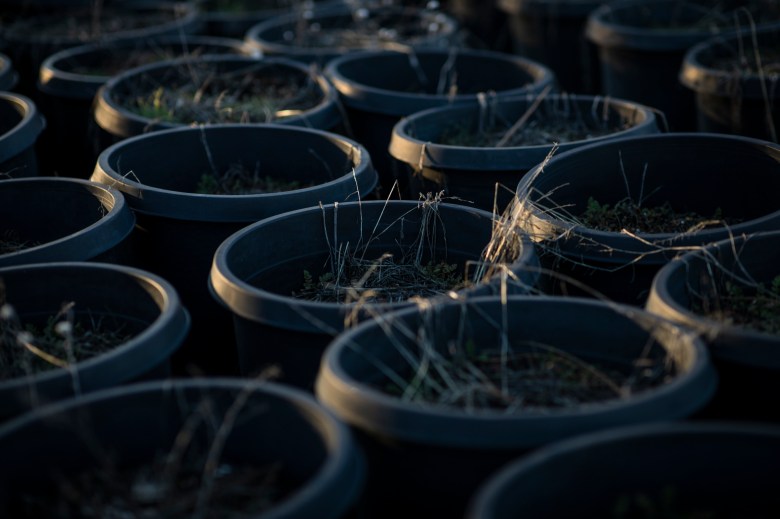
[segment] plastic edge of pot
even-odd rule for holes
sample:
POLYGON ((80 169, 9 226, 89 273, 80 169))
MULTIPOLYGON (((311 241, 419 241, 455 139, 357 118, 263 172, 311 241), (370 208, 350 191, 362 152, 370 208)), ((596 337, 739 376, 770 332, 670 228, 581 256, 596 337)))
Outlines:
MULTIPOLYGON (((572 95, 568 96, 552 95, 550 98, 569 99, 576 103, 592 102, 594 108, 600 100, 604 107, 611 105, 632 109, 642 118, 639 122, 628 128, 597 137, 555 145, 515 146, 498 147, 492 146, 461 146, 440 144, 435 142, 423 141, 413 136, 409 131, 411 126, 427 119, 437 119, 446 120, 451 113, 453 121, 461 114, 465 116, 478 108, 477 102, 466 104, 437 107, 412 114, 402 119, 394 126, 388 150, 390 155, 417 170, 421 167, 470 170, 528 170, 542 162, 554 147, 559 153, 587 144, 624 137, 656 133, 658 129, 655 113, 649 108, 641 104, 609 97, 572 95)), ((519 103, 529 103, 537 96, 529 93, 525 96, 509 96, 498 98, 497 108, 504 104, 519 103)))
MULTIPOLYGON (((348 107, 369 112, 393 116, 403 116, 438 106, 474 102, 478 97, 479 93, 454 95, 416 94, 384 89, 361 84, 343 75, 339 69, 342 64, 357 60, 375 60, 384 56, 411 54, 396 50, 381 50, 379 51, 357 51, 346 54, 329 62, 324 73, 338 92, 343 103, 348 107)), ((492 51, 465 49, 457 49, 457 54, 484 60, 490 59, 513 64, 531 76, 531 81, 513 88, 494 93, 499 97, 539 92, 549 85, 555 87, 556 79, 553 70, 538 62, 515 55, 492 51)), ((418 56, 428 54, 448 55, 451 50, 419 49, 414 54, 418 56)))
POLYGON ((378 182, 378 177, 367 151, 362 145, 344 136, 327 131, 288 125, 258 123, 244 124, 209 125, 197 127, 178 127, 135 136, 121 141, 109 147, 100 154, 91 180, 117 189, 123 192, 135 212, 182 220, 218 222, 252 222, 272 216, 263 201, 290 199, 290 206, 304 203, 315 204, 333 188, 347 195, 358 190, 361 197, 371 193, 378 182), (210 195, 175 191, 142 184, 113 169, 109 161, 113 154, 121 154, 125 147, 147 140, 165 139, 166 135, 182 132, 232 131, 306 133, 320 136, 326 140, 349 149, 344 156, 353 156, 353 170, 335 179, 313 186, 285 192, 247 195, 210 195), (210 210, 204 212, 204 204, 208 204, 210 210))
POLYGON ((33 146, 39 136, 46 126, 45 118, 36 105, 31 99, 23 95, 10 92, 0 92, 0 102, 11 104, 23 115, 20 122, 4 134, 0 135, 0 163, 7 161, 33 146))
POLYGON ((135 217, 123 194, 115 188, 85 179, 49 177, 34 177, 6 180, 0 188, 11 188, 15 185, 23 184, 40 185, 81 187, 89 191, 103 207, 110 205, 108 212, 90 225, 64 237, 11 253, 0 255, 0 267, 5 267, 51 261, 86 261, 110 250, 130 236, 135 226, 135 217))
MULTIPOLYGON (((148 327, 134 337, 105 353, 77 363, 75 367, 81 381, 91 385, 81 389, 90 392, 129 382, 157 366, 181 346, 189 330, 190 318, 175 289, 168 281, 148 271, 116 264, 92 262, 50 262, 0 268, 0 277, 6 273, 25 271, 86 271, 98 269, 112 272, 119 276, 130 276, 145 286, 152 297, 160 297, 160 314, 148 327), (143 356, 144 362, 133 365, 129 360, 143 356), (104 373, 111 366, 115 367, 109 374, 104 373)), ((18 392, 33 385, 51 397, 57 397, 56 393, 71 387, 71 369, 58 369, 40 373, 30 377, 21 377, 0 382, 0 390, 18 392)))
POLYGON ((324 462, 310 478, 288 498, 264 513, 263 517, 277 519, 315 515, 324 519, 341 517, 348 507, 356 503, 362 490, 365 465, 363 455, 348 427, 339 421, 332 412, 317 402, 312 396, 292 387, 272 382, 226 378, 154 381, 104 389, 45 406, 0 425, 0 439, 18 433, 33 424, 42 421, 53 421, 59 415, 97 403, 147 393, 172 393, 183 390, 202 391, 206 390, 251 391, 262 394, 264 398, 274 398, 285 402, 305 418, 311 427, 316 429, 328 454, 324 462))

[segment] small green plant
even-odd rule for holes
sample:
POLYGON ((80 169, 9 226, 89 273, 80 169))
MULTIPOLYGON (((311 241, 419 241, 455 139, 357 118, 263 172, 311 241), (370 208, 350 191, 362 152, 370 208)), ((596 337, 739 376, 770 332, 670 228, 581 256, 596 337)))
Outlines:
MULTIPOLYGON (((724 221, 722 212, 719 207, 710 218, 694 212, 676 212, 669 202, 654 206, 644 206, 627 197, 612 205, 599 202, 594 197, 589 197, 585 211, 579 215, 578 220, 585 227, 608 232, 620 232, 625 229, 637 233, 684 233, 689 232, 713 225, 723 225, 724 221)), ((737 223, 733 218, 724 223, 737 223)))

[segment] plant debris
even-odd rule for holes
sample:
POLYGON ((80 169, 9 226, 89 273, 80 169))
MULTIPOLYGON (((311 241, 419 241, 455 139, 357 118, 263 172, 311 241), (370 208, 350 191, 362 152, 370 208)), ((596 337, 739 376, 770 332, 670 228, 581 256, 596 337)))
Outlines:
POLYGON ((232 164, 222 175, 218 176, 208 173, 202 175, 196 188, 196 193, 203 194, 228 195, 242 195, 285 192, 308 187, 314 184, 291 180, 287 180, 269 175, 264 175, 260 173, 259 161, 253 170, 246 168, 243 164, 237 163, 232 164))
POLYGON ((23 239, 20 233, 13 229, 9 229, 0 233, 0 255, 18 252, 22 250, 40 245, 40 242, 36 241, 28 240, 23 239))
POLYGON ((718 321, 731 325, 742 326, 757 331, 771 334, 780 335, 780 275, 773 278, 768 287, 765 283, 758 283, 752 286, 729 280, 725 281, 717 294, 694 303, 694 310, 718 321))
MULTIPOLYGON (((588 125, 571 120, 550 117, 534 119, 530 121, 519 131, 512 135, 504 146, 512 147, 550 145, 554 143, 565 143, 591 139, 624 130, 627 126, 623 124, 606 126, 588 125)), ((497 124, 491 127, 481 130, 461 124, 452 125, 446 128, 436 142, 443 145, 471 147, 496 147, 510 127, 497 124)))
POLYGON ((70 365, 102 354, 131 339, 133 334, 128 333, 120 326, 110 325, 105 319, 83 316, 77 322, 73 312, 74 303, 67 303, 59 313, 49 317, 42 326, 31 323, 21 324, 13 308, 7 304, 0 307, 0 380, 5 380, 32 375, 58 368, 66 368, 70 365))

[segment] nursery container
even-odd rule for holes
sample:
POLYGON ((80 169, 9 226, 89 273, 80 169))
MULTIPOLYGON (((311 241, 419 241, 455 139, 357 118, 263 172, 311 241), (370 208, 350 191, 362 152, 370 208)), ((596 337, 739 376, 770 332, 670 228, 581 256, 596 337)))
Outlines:
MULTIPOLYGON (((191 363, 203 371, 231 374, 235 369, 235 348, 229 314, 213 301, 206 288, 213 255, 220 243, 241 228, 264 218, 296 209, 352 199, 371 192, 376 183, 376 175, 365 149, 353 141, 334 134, 291 126, 247 125, 218 125, 160 131, 128 139, 105 150, 99 158, 92 179, 110 185, 123 192, 137 217, 138 252, 140 265, 172 281, 193 316, 193 334, 176 362, 184 369, 191 363), (227 174, 235 164, 288 183, 287 191, 237 195, 198 193, 198 187, 218 174, 227 174)), ((283 239, 290 240, 291 236, 282 234, 283 239)))
POLYGON ((582 284, 603 296, 633 304, 643 304, 657 270, 679 253, 738 234, 775 229, 780 225, 780 204, 774 194, 780 187, 780 147, 768 142, 742 137, 713 134, 667 134, 619 139, 584 146, 558 155, 531 170, 518 184, 518 202, 513 209, 520 227, 538 242, 542 264, 555 271, 549 287, 555 293, 582 293, 582 284), (587 215, 591 222, 600 215, 605 218, 632 214, 620 228, 581 223, 587 215), (613 212, 619 202, 625 210, 613 212))
POLYGON ((46 124, 44 118, 33 101, 25 96, 8 92, 0 92, 0 181, 9 178, 38 176, 38 164, 35 149, 35 143, 46 124))
POLYGON ((63 261, 101 261, 115 263, 132 263, 135 254, 131 236, 135 222, 134 216, 124 197, 118 190, 87 180, 39 177, 7 180, 0 182, 0 267, 36 263, 63 261))
POLYGON ((42 516, 56 508, 79 518, 86 512, 103 518, 119 513, 181 517, 260 517, 272 519, 298 517, 341 518, 353 511, 361 490, 364 465, 348 429, 310 397, 280 385, 243 380, 212 379, 139 384, 88 395, 39 410, 0 429, 0 452, 4 460, 0 478, 0 513, 7 517, 42 516), (64 499, 70 486, 70 501, 64 499))
MULTIPOLYGON (((37 264, 0 268, 0 280, 4 289, 0 293, 0 306, 6 305, 0 317, 0 340, 3 344, 3 377, 0 381, 0 419, 8 419, 54 401, 138 380, 164 377, 169 374, 169 358, 184 340, 189 328, 189 317, 173 287, 166 281, 147 272, 115 264, 68 262, 48 262, 37 264), (72 348, 87 348, 82 341, 93 341, 92 336, 100 335, 103 342, 118 344, 103 352, 69 362, 64 366, 22 374, 7 361, 25 357, 32 366, 33 355, 19 343, 18 331, 28 331, 33 335, 32 345, 43 348, 49 318, 59 322, 64 305, 71 305, 72 320, 65 319, 73 326, 72 348)), ((68 360, 67 348, 59 343, 47 351, 62 360, 68 360)), ((7 476, 10 460, 4 456, 4 468, 0 472, 7 476)), ((31 447, 22 451, 31 464, 30 453, 37 450, 31 447)))
POLYGON ((780 392, 780 326, 777 322, 780 310, 780 231, 764 233, 741 234, 685 255, 662 268, 654 280, 646 309, 689 327, 700 334, 709 347, 715 364, 721 376, 722 384, 705 416, 721 419, 780 420, 780 409, 777 396, 780 392))
POLYGON ((205 56, 197 58, 185 58, 148 64, 115 76, 102 86, 95 99, 94 118, 101 130, 98 140, 98 148, 102 149, 122 139, 156 130, 191 125, 239 122, 244 123, 276 123, 327 130, 338 128, 342 120, 335 90, 322 75, 302 64, 282 58, 261 59, 245 56, 205 56), (189 92, 192 113, 185 111, 173 121, 170 116, 174 108, 179 110, 182 101, 174 101, 171 108, 161 105, 162 97, 167 89, 197 88, 213 97, 207 97, 195 92, 189 92), (281 106, 275 106, 261 97, 242 93, 251 86, 256 86, 264 97, 278 96, 281 106), (235 96, 237 109, 221 108, 221 102, 235 96), (253 102, 267 108, 260 117, 252 113, 253 102), (143 106, 131 106, 127 103, 136 103, 140 100, 144 101, 143 106), (293 96, 286 88, 297 90, 293 96), (241 108, 241 103, 246 103, 247 108, 241 108), (290 84, 283 84, 286 78, 290 84), (271 90, 270 96, 265 90, 271 90))
POLYGON ((188 56, 194 57, 211 54, 245 54, 249 51, 240 40, 184 35, 138 40, 123 40, 94 43, 66 49, 49 56, 41 65, 38 84, 39 93, 39 106, 46 116, 48 124, 47 130, 43 136, 43 147, 50 151, 42 156, 45 171, 63 176, 86 178, 90 175, 100 150, 95 150, 95 135, 97 131, 92 114, 93 101, 101 86, 113 76, 135 67, 172 58, 188 56))
POLYGON ((514 296, 504 302, 498 297, 449 302, 385 315, 338 336, 325 352, 316 386, 317 398, 357 432, 369 462, 365 504, 375 517, 432 516, 462 517, 470 496, 484 480, 506 463, 537 448, 579 434, 623 425, 682 419, 708 402, 717 381, 702 341, 669 322, 635 308, 585 299, 514 296), (563 358, 586 363, 583 370, 617 376, 611 396, 602 400, 578 402, 558 388, 570 382, 562 366, 578 371, 563 358), (560 351, 559 358, 538 356, 536 374, 532 364, 516 371, 509 362, 516 355, 560 351), (504 404, 473 405, 482 395, 511 394, 504 404), (492 360, 503 368, 493 376, 488 375, 492 360), (642 370, 650 370, 660 377, 651 383, 642 370), (447 389, 439 395, 430 392, 435 385, 447 389), (538 385, 528 385, 530 377, 537 377, 538 385), (562 374, 548 378, 544 374, 555 371, 562 374), (482 393, 472 391, 482 383, 482 393), (506 383, 497 378, 506 372, 506 383), (570 401, 556 407, 563 397, 570 401))
POLYGON ((751 15, 758 26, 769 25, 777 28, 780 23, 780 9, 772 2, 726 2, 715 5, 707 2, 667 0, 623 0, 601 6, 590 15, 586 29, 587 36, 598 48, 603 94, 640 102, 659 109, 664 112, 672 129, 676 131, 691 131, 695 129, 695 106, 693 94, 678 82, 678 75, 686 51, 692 46, 717 34, 744 30, 749 28, 745 5, 750 8, 751 15))
POLYGON ((780 120, 777 85, 780 60, 780 31, 776 28, 751 33, 715 38, 699 44, 686 53, 680 74, 681 83, 693 91, 696 97, 697 129, 704 132, 718 132, 739 134, 778 142, 778 128, 780 120))
POLYGON ((395 180, 403 182, 403 176, 396 171, 387 150, 394 126, 401 118, 426 109, 453 104, 474 103, 479 93, 502 96, 539 93, 554 82, 554 76, 549 69, 532 61, 506 54, 483 51, 453 49, 448 50, 421 50, 413 52, 381 51, 354 53, 333 60, 325 72, 335 86, 346 109, 347 117, 355 139, 366 146, 376 165, 383 190, 388 194, 395 180))
POLYGON ((202 11, 201 17, 206 23, 205 32, 213 36, 237 38, 244 38, 246 34, 253 26, 270 19, 286 15, 293 9, 301 15, 313 7, 336 5, 343 5, 343 0, 307 0, 302 2, 298 0, 205 0, 199 5, 202 11))
POLYGON ((514 196, 516 185, 525 173, 538 164, 542 163, 555 145, 558 153, 586 144, 619 137, 657 133, 656 119, 652 110, 636 103, 602 97, 558 95, 493 98, 469 105, 438 107, 413 114, 401 120, 394 128, 388 151, 394 158, 404 163, 409 176, 410 198, 420 193, 444 191, 446 195, 460 199, 482 209, 502 211, 514 196))
POLYGON ((780 429, 742 424, 713 423, 709 424, 664 424, 623 428, 590 434, 553 445, 507 466, 481 488, 467 515, 469 519, 498 519, 519 517, 549 518, 570 517, 667 517, 773 517, 780 504, 775 488, 778 481, 774 461, 780 456, 780 429))
MULTIPOLYGON (((390 255, 395 265, 411 265, 410 255, 421 254, 420 265, 443 262, 455 268, 455 276, 460 280, 474 277, 485 248, 491 240, 493 221, 489 213, 472 208, 442 203, 403 201, 367 201, 304 209, 268 218, 238 232, 225 241, 216 252, 210 276, 210 286, 215 298, 233 312, 241 372, 249 376, 271 365, 280 365, 284 382, 311 389, 323 351, 333 337, 356 322, 415 304, 406 297, 370 299, 371 291, 358 289, 343 296, 319 300, 293 296, 306 289, 308 275, 311 284, 336 269, 344 270, 362 260, 381 274, 393 269, 384 255, 390 255)), ((528 292, 534 284, 536 259, 534 250, 526 240, 517 237, 512 248, 506 247, 507 271, 517 278, 507 281, 507 290, 528 292)), ((352 279, 353 273, 344 277, 333 276, 333 283, 370 288, 382 294, 393 293, 394 287, 374 284, 366 274, 353 274, 367 280, 365 285, 352 279)), ((500 291, 500 276, 496 275, 489 283, 480 283, 458 292, 464 297, 500 291)), ((423 297, 436 297, 430 293, 422 292, 423 297)))
POLYGON ((572 93, 595 94, 600 93, 598 59, 595 50, 585 37, 585 27, 588 15, 604 2, 597 0, 496 0, 497 5, 507 18, 513 49, 518 54, 543 63, 553 70, 563 90, 572 93))
POLYGON ((0 91, 8 91, 13 89, 17 82, 18 76, 9 57, 0 53, 0 91))
POLYGON ((194 33, 200 25, 197 9, 194 3, 147 1, 104 2, 101 10, 94 10, 94 2, 80 2, 74 5, 33 9, 27 14, 9 17, 10 23, 4 28, 3 37, 5 48, 20 76, 19 92, 35 97, 35 85, 41 63, 50 55, 60 50, 88 43, 111 40, 147 40, 161 36, 194 33))
POLYGON ((246 35, 247 44, 268 56, 279 55, 307 63, 314 63, 323 66, 333 59, 351 51, 386 49, 405 49, 409 51, 427 48, 447 48, 457 44, 457 22, 446 14, 422 8, 393 5, 378 5, 366 8, 342 5, 299 12, 295 12, 272 18, 249 29, 246 35))

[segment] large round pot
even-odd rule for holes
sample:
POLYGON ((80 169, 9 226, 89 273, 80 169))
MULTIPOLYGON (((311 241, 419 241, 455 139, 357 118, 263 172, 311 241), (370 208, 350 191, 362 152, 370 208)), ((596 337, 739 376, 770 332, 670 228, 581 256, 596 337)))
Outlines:
POLYGON ((115 76, 102 86, 95 99, 94 119, 102 131, 98 137, 98 148, 102 150, 109 145, 125 138, 157 130, 198 124, 255 123, 274 123, 328 130, 338 128, 343 120, 337 102, 337 93, 322 75, 300 63, 282 58, 256 58, 245 56, 217 56, 213 55, 158 62, 139 67, 115 76), (189 92, 192 98, 183 103, 186 110, 179 115, 180 103, 175 102, 167 106, 160 105, 163 95, 169 90, 190 89, 203 90, 207 95, 189 92), (253 102, 262 105, 265 101, 246 89, 258 88, 264 97, 270 97, 283 106, 270 106, 260 114, 253 109, 253 102), (237 109, 221 108, 219 99, 225 99, 235 97, 237 109), (300 101, 281 86, 295 88, 295 96, 302 96, 300 101), (248 109, 241 108, 241 103, 247 103, 248 109))
POLYGON ((596 94, 600 92, 598 63, 596 53, 585 37, 585 25, 589 14, 603 3, 601 0, 496 0, 497 5, 507 19, 514 52, 545 64, 553 70, 563 90, 571 93, 596 94))
POLYGON ((780 456, 780 429, 750 425, 709 423, 705 424, 668 424, 623 428, 591 434, 555 444, 516 462, 503 469, 481 488, 467 515, 469 519, 503 519, 521 516, 538 518, 581 517, 772 517, 780 504, 775 490, 777 480, 774 460, 780 456))
POLYGON ((62 50, 51 55, 42 63, 38 80, 39 104, 47 119, 47 130, 43 136, 42 145, 49 151, 41 157, 43 162, 42 168, 46 173, 73 177, 86 178, 90 175, 100 150, 95 150, 95 135, 97 131, 92 114, 93 101, 100 88, 112 77, 126 70, 147 64, 173 58, 214 54, 246 54, 250 52, 240 40, 183 35, 151 39, 111 41, 88 44, 62 50))
MULTIPOLYGON (((534 284, 536 260, 534 249, 525 239, 518 239, 505 252, 506 260, 487 255, 486 249, 491 242, 494 222, 490 213, 458 205, 393 200, 356 202, 304 209, 263 220, 238 232, 225 241, 216 252, 209 282, 213 295, 233 313, 241 370, 246 375, 252 375, 270 365, 280 365, 284 382, 311 389, 323 350, 336 335, 360 320, 370 319, 413 304, 412 295, 429 299, 458 288, 446 286, 438 290, 398 291, 395 287, 411 284, 405 279, 420 279, 419 268, 411 269, 416 257, 420 266, 444 262, 455 270, 456 280, 475 279, 474 286, 459 291, 463 297, 501 291, 501 276, 479 271, 480 259, 507 264, 507 290, 528 292, 534 284), (368 272, 391 272, 407 264, 403 272, 411 274, 394 285, 377 282, 368 272), (321 284, 326 297, 295 297, 330 274, 334 282, 321 284), (350 267, 365 264, 365 270, 350 267), (333 287, 348 286, 340 292, 333 287)), ((421 282, 424 287, 434 286, 421 282)))
POLYGON ((89 395, 38 411, 0 428, 0 451, 4 460, 1 476, 0 509, 5 517, 44 516, 55 508, 79 517, 107 517, 119 513, 181 517, 261 517, 272 519, 299 517, 339 518, 352 516, 362 487, 363 461, 348 429, 310 397, 284 386, 245 380, 215 379, 139 384, 89 395))
POLYGON ((117 190, 97 183, 78 179, 64 179, 49 177, 39 177, 7 180, 0 182, 0 267, 36 263, 64 261, 99 261, 117 263, 132 263, 134 258, 133 233, 135 218, 123 195, 117 190))
POLYGON ((163 2, 151 0, 137 0, 128 2, 101 2, 101 9, 96 9, 94 2, 80 2, 76 5, 32 9, 30 13, 10 17, 10 23, 3 29, 3 40, 7 45, 6 49, 20 75, 19 92, 34 97, 36 90, 35 86, 40 65, 48 56, 60 50, 92 42, 112 40, 147 40, 161 36, 194 33, 200 25, 197 9, 194 5, 181 2, 163 2))
MULTIPOLYGON (((698 410, 710 397, 717 381, 703 343, 679 327, 636 308, 583 299, 517 296, 503 300, 497 297, 455 301, 404 310, 361 325, 336 338, 325 352, 316 386, 317 399, 358 432, 368 459, 367 508, 384 517, 401 517, 411 509, 423 516, 461 517, 470 496, 483 481, 504 464, 543 445, 591 431, 622 425, 681 419, 698 410), (580 398, 562 388, 583 376, 583 381, 595 373, 610 374, 615 387, 602 399, 580 398)), ((582 390, 598 385, 592 380, 581 385, 582 390)))
POLYGON ((239 124, 165 130, 127 139, 107 149, 100 155, 92 179, 122 191, 138 220, 137 244, 140 266, 169 279, 181 294, 194 319, 192 338, 176 359, 177 366, 184 370, 189 363, 206 372, 232 374, 235 370, 235 350, 229 314, 216 304, 207 292, 207 281, 213 255, 220 243, 242 227, 271 216, 300 208, 355 199, 372 191, 376 183, 376 175, 367 152, 357 143, 335 134, 290 126, 239 124), (235 164, 251 171, 258 171, 288 185, 287 191, 240 195, 212 194, 213 190, 203 190, 204 182, 230 174, 235 164))
POLYGON ((486 210, 496 209, 500 213, 514 197, 516 185, 526 172, 544 161, 555 145, 558 153, 587 144, 614 138, 657 133, 658 129, 652 109, 628 101, 588 96, 548 95, 494 98, 470 105, 438 107, 413 114, 403 119, 394 127, 389 149, 390 154, 405 165, 409 176, 410 198, 422 193, 443 191, 447 195, 486 210))
POLYGON ((780 9, 771 2, 725 2, 714 5, 706 2, 667 0, 622 0, 603 5, 591 13, 586 28, 587 37, 598 47, 603 93, 608 95, 635 101, 660 109, 666 116, 673 131, 695 131, 695 105, 692 93, 680 84, 678 77, 684 54, 692 46, 715 35, 745 30, 749 27, 744 12, 748 3, 754 20, 760 25, 770 25, 776 28, 780 25, 780 9))
POLYGON ((557 155, 530 171, 518 184, 518 201, 514 208, 518 224, 540 244, 542 264, 555 271, 550 288, 554 293, 583 293, 578 285, 583 285, 603 296, 633 304, 643 305, 655 273, 679 253, 738 234, 775 229, 780 225, 780 204, 773 193, 780 188, 780 147, 768 142, 743 137, 713 134, 683 134, 679 133, 618 139, 585 146, 557 155), (594 224, 600 214, 606 216, 633 215, 620 228, 594 224), (618 204, 625 209, 621 212, 613 213, 618 204))
POLYGON ((246 35, 247 44, 260 51, 264 55, 279 55, 307 63, 315 63, 323 67, 331 60, 348 52, 363 50, 400 49, 417 50, 427 48, 448 48, 456 44, 457 22, 446 14, 421 8, 393 5, 377 6, 356 9, 351 6, 334 6, 301 12, 295 12, 272 18, 249 29, 246 35))
POLYGON ((411 53, 392 51, 378 51, 349 54, 332 61, 325 72, 338 91, 345 108, 350 126, 355 138, 366 146, 376 165, 384 194, 388 194, 396 180, 400 184, 402 193, 406 191, 405 180, 393 167, 393 162, 387 151, 394 125, 403 117, 419 111, 440 106, 475 102, 479 94, 502 96, 539 93, 555 81, 551 71, 540 64, 518 57, 495 52, 453 49, 449 50, 422 50, 411 53))
POLYGON ((775 323, 780 303, 780 231, 766 233, 738 234, 731 238, 689 253, 671 262, 659 271, 653 282, 652 289, 646 305, 647 309, 688 327, 700 334, 709 347, 716 366, 721 376, 722 384, 706 415, 720 419, 744 419, 780 421, 777 393, 780 389, 780 327, 775 323))
POLYGON ((754 34, 735 35, 708 40, 693 47, 685 55, 680 76, 682 84, 692 90, 696 96, 697 128, 703 132, 718 132, 739 134, 778 142, 778 134, 780 123, 780 95, 776 89, 778 63, 776 57, 780 52, 780 31, 775 28, 758 31, 754 34))
POLYGON ((166 281, 149 273, 124 266, 100 263, 49 262, 39 264, 0 268, 0 279, 3 289, 0 293, 0 341, 3 345, 2 376, 0 383, 0 419, 7 419, 54 401, 139 380, 166 377, 170 374, 169 358, 181 344, 189 330, 189 317, 172 286, 166 281), (69 323, 73 335, 63 334, 50 346, 45 346, 52 336, 51 319, 59 323, 69 323), (54 356, 57 361, 47 360, 39 350, 54 356), (100 337, 93 340, 89 334, 100 337))
POLYGON ((10 178, 38 176, 38 162, 35 148, 35 144, 46 125, 44 118, 33 101, 25 96, 8 92, 0 92, 0 180, 10 178))

